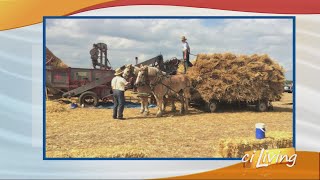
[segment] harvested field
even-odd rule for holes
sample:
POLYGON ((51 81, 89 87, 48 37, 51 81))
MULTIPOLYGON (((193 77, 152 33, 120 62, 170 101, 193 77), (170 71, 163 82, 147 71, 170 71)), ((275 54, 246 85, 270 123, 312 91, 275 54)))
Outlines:
POLYGON ((156 108, 150 109, 151 113, 150 117, 144 117, 139 113, 139 109, 125 109, 124 113, 127 120, 121 121, 111 119, 113 110, 107 109, 97 109, 85 108, 69 109, 69 105, 59 104, 66 108, 51 110, 57 107, 47 102, 46 127, 46 153, 47 157, 152 157, 222 157, 219 152, 219 144, 221 140, 230 138, 241 140, 252 139, 255 134, 255 123, 262 122, 266 124, 267 134, 275 132, 292 133, 292 94, 284 93, 281 101, 274 103, 274 111, 260 113, 248 110, 227 110, 221 113, 205 113, 195 109, 191 108, 190 114, 182 116, 176 113, 167 112, 162 118, 155 118, 156 108))
POLYGON ((65 104, 60 103, 56 101, 47 101, 46 104, 46 112, 48 113, 52 113, 56 112, 57 113, 67 111, 68 106, 65 104))

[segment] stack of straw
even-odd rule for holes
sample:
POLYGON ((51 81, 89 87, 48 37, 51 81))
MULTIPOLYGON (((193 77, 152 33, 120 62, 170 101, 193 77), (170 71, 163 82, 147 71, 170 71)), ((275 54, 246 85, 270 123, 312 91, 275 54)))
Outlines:
POLYGON ((46 49, 46 65, 49 65, 55 68, 68 68, 68 66, 60 59, 56 56, 47 48, 46 49))
POLYGON ((232 139, 224 139, 220 140, 219 145, 219 155, 222 157, 231 158, 242 158, 245 154, 245 152, 255 150, 261 150, 262 148, 266 149, 270 149, 287 148, 292 147, 292 133, 288 132, 282 132, 274 131, 276 132, 271 132, 267 133, 267 137, 264 139, 258 140, 260 139, 256 139, 253 137, 248 138, 232 139))
POLYGON ((68 105, 60 103, 56 101, 46 101, 46 112, 48 113, 63 112, 68 110, 68 105))
MULTIPOLYGON (((196 60, 193 62, 194 66, 188 69, 187 74, 190 78, 195 91, 193 93, 194 97, 200 96, 202 100, 208 102, 213 99, 220 101, 232 102, 236 101, 253 102, 259 100, 268 100, 272 101, 279 100, 283 91, 283 85, 285 80, 284 73, 284 69, 267 55, 257 55, 255 54, 250 56, 244 55, 237 56, 231 53, 225 53, 223 54, 199 54, 196 60)), ((182 67, 178 69, 181 71, 182 67)))

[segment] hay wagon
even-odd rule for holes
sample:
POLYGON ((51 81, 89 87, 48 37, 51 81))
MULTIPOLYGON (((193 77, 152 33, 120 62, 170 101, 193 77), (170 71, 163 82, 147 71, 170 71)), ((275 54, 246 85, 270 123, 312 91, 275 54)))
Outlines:
POLYGON ((217 107, 222 104, 233 104, 239 106, 253 106, 258 111, 263 112, 272 109, 272 101, 280 100, 283 90, 284 74, 284 70, 277 62, 273 60, 267 55, 235 55, 231 53, 220 54, 216 53, 214 54, 199 54, 194 62, 194 66, 188 70, 187 74, 190 78, 192 83, 191 93, 192 95, 191 102, 199 104, 207 110, 211 112, 216 111, 217 107))

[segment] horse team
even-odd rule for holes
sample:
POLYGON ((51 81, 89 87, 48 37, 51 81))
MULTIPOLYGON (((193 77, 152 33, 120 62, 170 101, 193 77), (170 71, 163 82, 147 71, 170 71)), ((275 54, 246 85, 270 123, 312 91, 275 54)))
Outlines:
MULTIPOLYGON (((125 66, 123 73, 123 77, 126 79, 132 79, 131 83, 133 83, 137 89, 138 93, 143 94, 153 94, 156 100, 158 109, 156 116, 161 117, 165 109, 165 99, 167 98, 171 99, 172 111, 176 111, 175 100, 180 101, 181 105, 180 113, 182 114, 188 112, 188 108, 189 100, 191 96, 190 91, 191 84, 189 78, 184 74, 172 75, 168 75, 164 72, 155 67, 146 66, 142 66, 138 67, 130 64, 125 66)), ((145 115, 149 115, 148 102, 148 96, 141 96, 141 112, 145 115)))

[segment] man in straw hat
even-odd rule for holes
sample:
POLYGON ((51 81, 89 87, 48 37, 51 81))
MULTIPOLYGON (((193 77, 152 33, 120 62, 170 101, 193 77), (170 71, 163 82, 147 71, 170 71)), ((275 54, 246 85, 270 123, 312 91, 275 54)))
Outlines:
POLYGON ((184 72, 185 74, 189 66, 190 68, 192 65, 189 58, 190 53, 190 49, 189 45, 185 36, 182 36, 181 38, 183 50, 184 67, 184 72))
POLYGON ((122 72, 120 68, 117 68, 115 72, 115 77, 112 79, 111 84, 113 92, 114 101, 113 114, 113 119, 115 119, 124 120, 123 115, 125 100, 124 91, 125 93, 125 86, 129 84, 125 79, 121 76, 123 72, 122 72))

